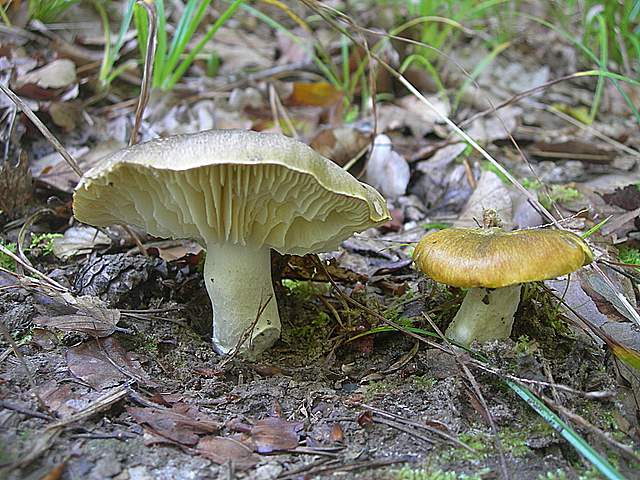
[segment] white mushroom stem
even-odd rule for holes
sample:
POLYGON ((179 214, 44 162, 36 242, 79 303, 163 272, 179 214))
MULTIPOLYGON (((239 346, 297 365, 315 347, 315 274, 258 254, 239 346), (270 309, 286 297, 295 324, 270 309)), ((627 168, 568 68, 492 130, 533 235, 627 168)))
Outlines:
POLYGON ((469 289, 460 308, 445 333, 448 338, 466 346, 470 345, 475 341, 482 343, 497 339, 504 339, 510 336, 514 319, 514 315, 518 307, 520 300, 521 284, 496 289, 474 288, 469 289))
POLYGON ((227 245, 208 245, 204 269, 205 285, 212 303, 213 315, 213 332, 212 339, 214 347, 219 353, 227 354, 236 346, 245 332, 251 330, 251 334, 242 346, 241 350, 255 354, 259 353, 270 347, 279 338, 281 327, 276 300, 272 286, 270 248, 254 249, 242 246, 225 244, 227 245), (251 329, 261 309, 262 312, 255 326, 251 329))

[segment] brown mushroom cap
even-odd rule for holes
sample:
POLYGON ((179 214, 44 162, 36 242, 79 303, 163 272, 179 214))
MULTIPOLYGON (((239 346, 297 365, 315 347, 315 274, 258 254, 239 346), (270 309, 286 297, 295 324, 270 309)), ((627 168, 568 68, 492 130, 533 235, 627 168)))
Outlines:
POLYGON ((420 240, 415 250, 414 259, 416 266, 429 277, 438 282, 462 288, 500 288, 510 285, 554 278, 570 273, 593 261, 593 254, 584 241, 578 236, 568 231, 547 229, 525 230, 506 232, 498 228, 451 228, 428 234, 420 240))

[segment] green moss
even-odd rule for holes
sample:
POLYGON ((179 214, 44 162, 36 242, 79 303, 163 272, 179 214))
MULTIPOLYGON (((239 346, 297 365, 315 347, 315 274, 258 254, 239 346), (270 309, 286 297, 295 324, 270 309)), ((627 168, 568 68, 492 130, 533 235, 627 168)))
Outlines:
POLYGON ((542 188, 542 185, 540 181, 536 179, 524 178, 521 182, 522 186, 527 189, 532 190, 538 190, 542 188))
POLYGON ((287 288, 288 294, 298 296, 302 300, 327 293, 330 289, 330 284, 323 282, 317 282, 301 280, 283 279, 281 281, 283 287, 287 288))
POLYGON ((454 224, 443 222, 427 222, 420 225, 426 230, 440 230, 448 228, 449 228, 454 224))
MULTIPOLYGON (((16 266, 14 260, 4 253, 0 252, 0 265, 3 269, 15 272, 16 266)), ((16 253, 16 243, 5 243, 0 240, 0 244, 1 244, 8 250, 13 253, 16 253)))
POLYGON ((396 472, 395 479, 398 480, 481 480, 483 475, 488 472, 482 472, 478 474, 468 475, 464 473, 458 473, 454 471, 433 470, 421 469, 412 469, 408 467, 404 467, 396 472))
POLYGON ((289 335, 294 342, 304 342, 304 344, 312 344, 318 341, 320 339, 324 337, 318 333, 324 331, 331 321, 331 319, 327 313, 323 311, 319 311, 317 316, 311 320, 311 322, 298 327, 294 327, 289 330, 289 335))
POLYGON ((565 203, 581 199, 584 196, 579 191, 572 187, 557 185, 553 185, 550 189, 548 193, 541 193, 538 195, 540 203, 547 209, 551 208, 551 202, 560 203, 565 203))
POLYGON ((640 250, 634 248, 622 247, 619 252, 619 258, 620 262, 628 264, 639 265, 640 267, 640 250))
POLYGON ((427 375, 418 375, 407 378, 402 378, 395 375, 391 375, 382 380, 376 381, 371 381, 363 387, 363 394, 366 401, 370 401, 377 396, 390 392, 396 392, 403 388, 410 388, 413 392, 420 391, 429 391, 436 383, 436 379, 427 375))
MULTIPOLYGON (((477 462, 487 458, 492 454, 496 452, 494 439, 491 434, 483 431, 474 431, 460 434, 458 438, 469 447, 474 450, 474 453, 462 448, 453 447, 443 452, 440 456, 440 460, 445 463, 457 462, 462 461, 477 462)), ((534 421, 523 428, 500 428, 500 438, 504 451, 513 457, 520 458, 526 457, 532 452, 526 443, 528 439, 535 435, 554 435, 554 431, 549 425, 542 421, 534 421)))
POLYGON ((45 256, 53 254, 53 245, 54 239, 63 237, 63 235, 58 233, 45 233, 41 234, 33 234, 32 236, 30 245, 26 252, 28 252, 35 256, 45 256))
POLYGON ((537 480, 568 480, 569 478, 564 470, 560 469, 556 469, 558 470, 546 472, 545 474, 540 474, 537 478, 537 480))

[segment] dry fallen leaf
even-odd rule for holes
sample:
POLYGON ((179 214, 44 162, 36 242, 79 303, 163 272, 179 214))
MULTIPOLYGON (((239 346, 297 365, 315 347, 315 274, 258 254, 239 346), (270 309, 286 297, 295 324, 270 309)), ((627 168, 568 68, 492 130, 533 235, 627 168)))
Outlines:
POLYGON ((311 142, 310 146, 320 154, 332 160, 339 165, 343 166, 353 159, 366 148, 370 141, 370 136, 361 131, 351 127, 339 127, 322 130, 311 142))
POLYGON ((210 436, 201 439, 196 447, 196 451, 203 456, 221 465, 231 462, 236 470, 246 470, 252 467, 258 463, 260 459, 248 446, 234 439, 230 438, 215 436, 210 436))
POLYGON ((312 83, 294 82, 291 95, 287 98, 285 104, 293 106, 305 106, 328 107, 336 104, 342 97, 342 93, 331 84, 327 82, 316 82, 312 83))
POLYGON ((53 239, 53 252, 55 256, 61 259, 66 259, 73 256, 89 254, 99 248, 111 246, 111 241, 107 235, 93 227, 81 225, 79 226, 74 226, 66 230, 63 236, 53 239))
POLYGON ((255 451, 259 453, 270 453, 276 451, 290 450, 294 449, 298 446, 299 438, 298 432, 302 429, 303 425, 301 422, 289 422, 278 417, 269 417, 255 423, 251 430, 251 437, 255 447, 255 451))
POLYGON ((44 89, 59 89, 68 87, 77 81, 76 70, 75 64, 71 60, 65 59, 58 59, 40 68, 34 70, 17 79, 16 84, 19 88, 29 84, 32 84, 44 89))
POLYGON ((482 222, 483 212, 484 209, 495 209, 507 230, 511 224, 513 216, 512 209, 512 201, 507 187, 497 175, 490 171, 483 171, 477 184, 476 188, 468 201, 455 224, 456 226, 467 227, 473 227, 482 222))
POLYGON ((128 407, 127 411, 138 423, 147 425, 156 435, 187 446, 197 445, 200 439, 199 435, 217 432, 222 425, 198 411, 196 407, 183 403, 175 403, 172 408, 128 407))
POLYGON ((81 332, 96 337, 106 337, 112 334, 116 330, 116 326, 120 319, 120 311, 115 309, 109 309, 102 306, 96 302, 91 303, 85 300, 80 304, 76 305, 79 310, 74 314, 55 316, 51 317, 47 316, 37 316, 34 320, 34 324, 50 329, 56 329, 65 332, 81 332))
MULTIPOLYGON (((398 100, 396 104, 384 104, 378 107, 378 130, 383 133, 394 130, 400 130, 408 127, 416 138, 421 138, 432 132, 439 118, 430 108, 425 105, 413 95, 409 95, 398 100)), ((448 102, 443 101, 437 96, 429 96, 428 99, 441 114, 449 116, 450 111, 448 102)))
POLYGON ((139 364, 129 352, 125 351, 115 338, 108 337, 104 339, 98 339, 83 343, 68 350, 66 354, 67 365, 72 374, 98 390, 117 385, 128 379, 132 378, 145 385, 154 386, 155 382, 150 379, 139 364))
POLYGON ((499 110, 494 114, 479 118, 473 121, 467 130, 468 135, 478 142, 485 143, 490 143, 496 140, 508 138, 515 130, 522 113, 522 109, 514 106, 508 106, 499 110))

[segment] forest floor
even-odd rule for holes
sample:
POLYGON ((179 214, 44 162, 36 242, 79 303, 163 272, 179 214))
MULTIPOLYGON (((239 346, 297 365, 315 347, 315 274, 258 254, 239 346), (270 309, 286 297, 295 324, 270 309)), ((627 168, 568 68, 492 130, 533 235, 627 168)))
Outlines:
MULTIPOLYGON (((21 262, 0 253, 0 477, 10 479, 279 479, 334 478, 416 480, 492 479, 587 479, 606 478, 566 440, 567 430, 536 412, 509 384, 537 396, 619 472, 622 478, 640 478, 640 334, 637 313, 640 278, 640 128, 628 101, 640 105, 640 87, 604 81, 596 118, 587 119, 599 84, 597 75, 553 81, 590 68, 577 47, 540 23, 515 23, 509 45, 496 52, 487 45, 487 30, 463 30, 447 48, 440 88, 424 68, 410 67, 404 73, 427 100, 464 129, 567 228, 580 234, 608 219, 588 240, 602 273, 589 266, 566 278, 525 285, 511 338, 472 347, 477 356, 449 346, 433 332, 447 328, 465 292, 431 281, 412 267, 413 246, 425 233, 450 226, 475 226, 485 208, 496 208, 507 229, 535 228, 549 223, 490 161, 449 132, 447 125, 401 82, 380 68, 351 91, 321 80, 323 72, 308 54, 321 42, 344 76, 354 75, 365 49, 349 44, 327 24, 314 24, 313 36, 289 12, 261 3, 261 7, 289 30, 275 30, 249 11, 239 11, 211 41, 219 64, 211 77, 208 62, 198 59, 178 87, 168 92, 153 91, 140 130, 141 140, 214 128, 238 128, 283 132, 301 139, 383 193, 388 200, 393 220, 350 238, 336 251, 320 255, 326 271, 311 257, 272 255, 275 293, 283 325, 281 339, 259 358, 221 357, 211 347, 211 308, 202 278, 203 249, 192 241, 152 239, 143 231, 116 226, 100 231, 73 220, 71 205, 77 175, 12 101, 0 94, 4 162, 0 166, 0 246, 20 254, 21 262), (365 97, 373 84, 380 99, 374 112, 365 97), (475 74, 468 86, 461 68, 475 74)), ((27 22, 0 30, 0 79, 34 111, 86 171, 104 155, 127 144, 134 120, 141 69, 131 68, 105 92, 95 86, 100 59, 100 21, 93 9, 81 3, 64 13, 65 30, 27 22)), ((360 25, 387 29, 385 10, 352 12, 360 25)), ((377 50, 395 66, 412 51, 394 39, 377 50)), ((137 55, 135 36, 127 35, 122 58, 137 55)), ((299 18, 314 14, 297 4, 299 18)), ((367 42, 381 39, 368 31, 367 42)))

